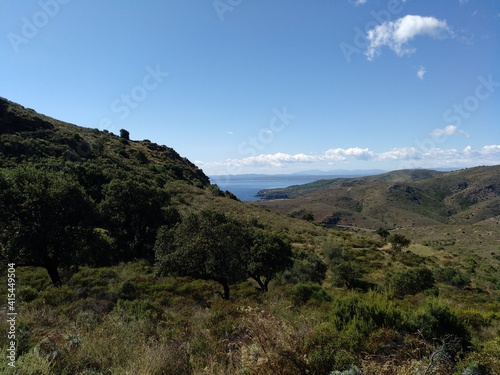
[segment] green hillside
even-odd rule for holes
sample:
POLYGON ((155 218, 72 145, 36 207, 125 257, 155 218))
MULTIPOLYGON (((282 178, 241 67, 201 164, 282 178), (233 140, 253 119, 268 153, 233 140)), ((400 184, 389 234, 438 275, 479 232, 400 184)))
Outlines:
POLYGON ((183 181, 194 186, 205 187, 209 186, 209 178, 197 167, 170 147, 153 143, 148 140, 136 141, 128 140, 108 132, 96 129, 84 128, 58 121, 0 97, 0 167, 5 168, 15 167, 21 164, 34 164, 55 170, 67 171, 69 169, 79 174, 92 173, 98 169, 102 176, 108 180, 121 174, 148 182, 154 181, 156 185, 161 186, 170 181, 183 181))
POLYGON ((282 189, 264 190, 259 195, 266 200, 258 205, 272 210, 297 216, 306 212, 312 213, 316 221, 331 225, 342 225, 375 229, 380 226, 390 228, 445 224, 472 224, 500 215, 500 166, 471 168, 447 173, 427 170, 404 170, 391 172, 381 175, 350 179, 323 180, 309 184, 282 189))
POLYGON ((498 167, 481 167, 449 174, 430 171, 400 171, 364 178, 323 181, 282 190, 296 198, 247 204, 212 184, 198 167, 169 148, 147 140, 133 141, 124 129, 117 135, 61 122, 0 98, 0 256, 1 272, 0 297, 5 315, 0 324, 0 374, 56 374, 81 375, 114 374, 148 375, 195 374, 284 374, 500 374, 500 266, 498 218, 493 216, 498 198, 498 167), (399 228, 387 231, 387 238, 371 230, 382 224, 399 228), (356 233, 340 225, 358 225, 356 233))

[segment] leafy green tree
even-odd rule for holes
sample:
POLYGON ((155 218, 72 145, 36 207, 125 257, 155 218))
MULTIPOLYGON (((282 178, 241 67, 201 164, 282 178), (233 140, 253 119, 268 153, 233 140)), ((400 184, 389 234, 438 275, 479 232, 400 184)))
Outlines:
POLYGON ((388 237, 388 242, 391 243, 392 250, 401 251, 403 247, 404 248, 409 247, 410 243, 411 245, 411 240, 404 236, 405 235, 397 234, 393 234, 388 237))
POLYGON ((355 263, 348 261, 341 261, 332 265, 331 268, 333 274, 333 278, 332 282, 334 286, 340 287, 344 287, 348 289, 352 288, 363 274, 362 270, 355 263))
POLYGON ((223 292, 218 292, 224 300, 230 298, 230 285, 243 281, 247 278, 247 271, 243 255, 249 251, 250 241, 247 230, 238 222, 228 217, 223 213, 213 210, 206 209, 198 213, 191 213, 184 217, 174 228, 162 227, 158 234, 155 246, 157 272, 161 275, 185 276, 218 282, 223 288, 223 292))
POLYGON ((172 218, 172 212, 167 212, 169 197, 164 191, 154 186, 150 186, 128 179, 123 180, 115 179, 103 188, 104 199, 100 204, 100 211, 105 220, 104 225, 116 242, 117 250, 114 261, 128 260, 139 258, 153 260, 154 256, 153 249, 158 229, 163 225, 176 223, 169 223, 169 217, 172 218))
POLYGON ((389 237, 390 233, 386 228, 383 228, 381 227, 377 229, 376 232, 384 241, 385 242, 386 242, 388 237, 389 237))
POLYGON ((258 232, 254 232, 252 236, 252 245, 247 252, 245 262, 248 275, 257 282, 262 292, 267 292, 269 283, 276 275, 276 274, 292 267, 293 265, 291 246, 278 236, 274 234, 259 230, 258 232))
POLYGON ((80 185, 63 174, 59 173, 21 167, 14 170, 0 172, 0 250, 2 261, 14 263, 20 266, 37 266, 45 268, 55 286, 62 285, 58 268, 86 263, 93 258, 91 252, 99 241, 93 226, 94 213, 92 204, 80 185))

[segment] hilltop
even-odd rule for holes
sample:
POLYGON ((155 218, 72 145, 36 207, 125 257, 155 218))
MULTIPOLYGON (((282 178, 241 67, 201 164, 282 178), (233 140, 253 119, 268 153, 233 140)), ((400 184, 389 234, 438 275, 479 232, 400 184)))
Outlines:
POLYGON ((163 145, 159 145, 148 140, 134 141, 119 136, 104 130, 85 128, 53 119, 0 97, 0 167, 11 167, 23 164, 40 164, 52 169, 60 169, 80 167, 89 170, 96 166, 106 175, 114 175, 124 173, 135 176, 139 179, 154 181, 160 185, 170 181, 181 181, 200 187, 210 186, 209 178, 196 166, 187 159, 182 157, 173 149, 163 145))
POLYGON ((259 194, 265 201, 258 202, 259 206, 278 212, 299 216, 310 212, 316 221, 329 225, 340 225, 375 229, 380 226, 389 228, 449 224, 474 224, 500 215, 500 166, 484 166, 449 172, 442 172, 430 170, 400 170, 382 174, 360 178, 341 178, 330 180, 321 180, 308 184, 279 189, 263 190, 259 194))

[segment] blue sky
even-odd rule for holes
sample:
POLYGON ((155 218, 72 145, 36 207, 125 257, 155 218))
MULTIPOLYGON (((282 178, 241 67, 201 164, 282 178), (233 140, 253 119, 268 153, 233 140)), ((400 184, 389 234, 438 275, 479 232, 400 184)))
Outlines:
POLYGON ((109 130, 117 134, 121 128, 127 129, 135 140, 146 139, 172 147, 202 168, 207 174, 290 173, 304 170, 434 168, 500 164, 500 2, 496 0, 301 0, 168 0, 149 1, 45 0, 34 1, 0 0, 0 95, 45 114, 78 125, 109 130))

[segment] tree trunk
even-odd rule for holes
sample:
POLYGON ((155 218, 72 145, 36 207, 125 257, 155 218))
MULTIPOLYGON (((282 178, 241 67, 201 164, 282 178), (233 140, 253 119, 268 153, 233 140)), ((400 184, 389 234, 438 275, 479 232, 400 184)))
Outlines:
POLYGON ((267 291, 267 287, 266 283, 263 283, 259 276, 255 276, 249 276, 257 282, 259 286, 261 291, 263 292, 267 291))
POLYGON ((230 292, 229 286, 227 282, 228 281, 222 281, 218 280, 218 281, 223 287, 223 293, 219 292, 217 292, 223 299, 228 300, 229 300, 230 292))
POLYGON ((56 265, 52 263, 46 263, 44 267, 46 268, 53 284, 53 285, 57 287, 62 285, 62 284, 59 273, 57 269, 57 265, 56 265))
POLYGON ((269 283, 271 280, 271 278, 266 278, 263 285, 264 285, 264 287, 263 291, 266 292, 268 291, 268 287, 269 283))

